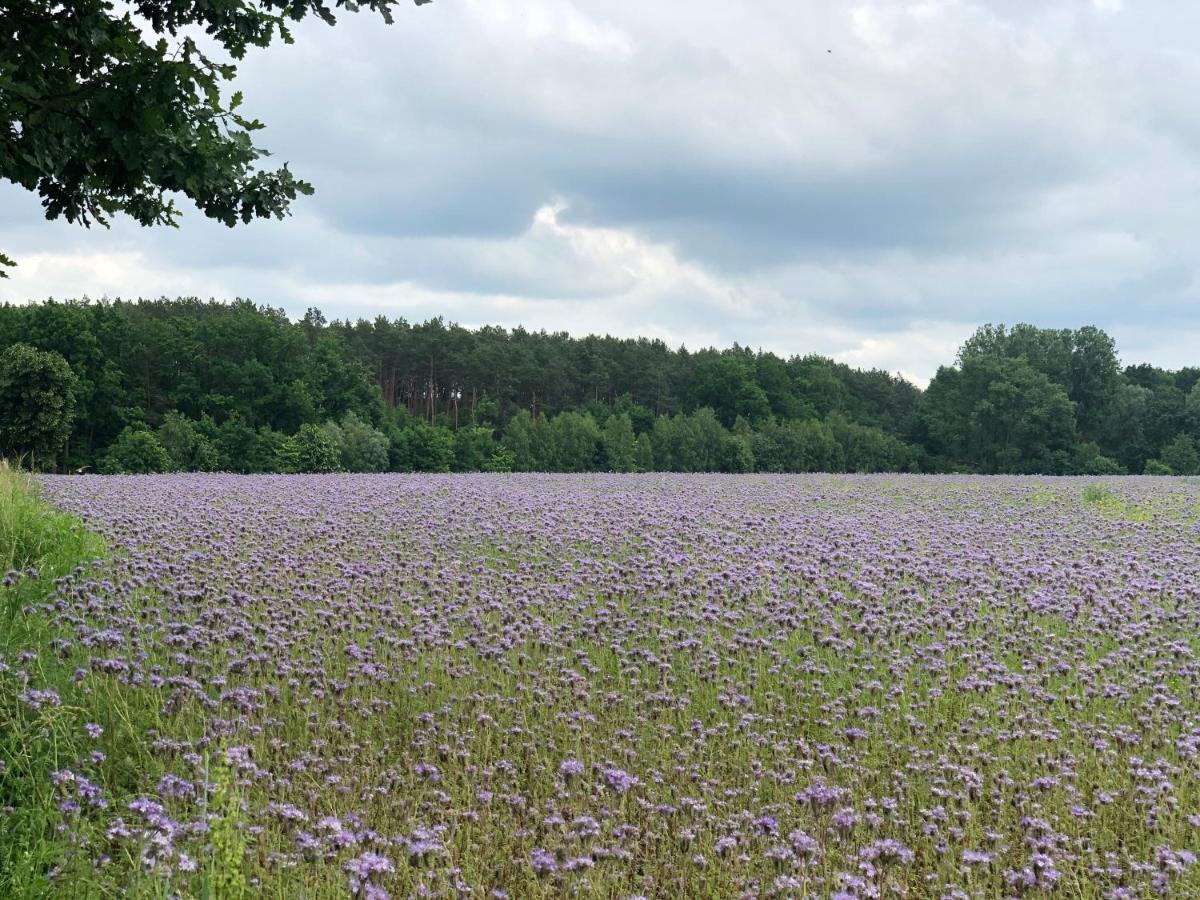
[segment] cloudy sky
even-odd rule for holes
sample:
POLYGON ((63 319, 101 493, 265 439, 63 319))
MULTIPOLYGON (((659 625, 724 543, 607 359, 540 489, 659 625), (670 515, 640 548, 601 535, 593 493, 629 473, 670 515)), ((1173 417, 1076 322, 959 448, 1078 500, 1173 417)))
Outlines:
POLYGON ((118 224, 108 232, 43 221, 38 199, 0 182, 0 247, 21 264, 0 287, 0 300, 101 296, 246 297, 299 314, 315 304, 331 318, 386 315, 654 337, 689 346, 746 344, 786 354, 820 352, 857 365, 887 368, 923 384, 979 323, 1026 321, 1054 327, 1097 324, 1115 335, 1124 362, 1200 363, 1200 53, 1200 5, 1191 0, 838 0, 438 0, 429 7, 402 6, 390 28, 366 14, 346 16, 335 29, 313 21, 298 30, 296 44, 260 51, 243 62, 238 81, 249 111, 268 124, 257 140, 318 188, 289 218, 226 230, 188 206, 179 231, 118 224))

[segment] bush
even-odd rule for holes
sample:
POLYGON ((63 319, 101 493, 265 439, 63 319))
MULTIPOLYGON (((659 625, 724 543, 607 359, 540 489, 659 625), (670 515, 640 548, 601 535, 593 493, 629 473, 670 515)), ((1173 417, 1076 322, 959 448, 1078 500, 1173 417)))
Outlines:
POLYGON ((390 452, 392 465, 395 470, 410 472, 449 472, 455 460, 453 433, 442 427, 417 422, 394 434, 390 452))
POLYGON ((152 431, 126 427, 109 447, 100 464, 100 471, 106 474, 149 474, 169 471, 172 467, 172 461, 166 450, 152 431))
POLYGON ((501 473, 511 473, 514 469, 515 460, 511 451, 504 447, 498 447, 487 461, 483 470, 488 472, 501 473))
POLYGON ((192 420, 176 411, 167 412, 162 424, 157 431, 157 438, 170 458, 170 471, 215 471, 219 463, 219 455, 216 447, 192 420))
POLYGON ((1126 469, 1117 461, 1109 457, 1102 455, 1100 447, 1092 442, 1086 442, 1079 445, 1075 450, 1071 467, 1069 471, 1075 474, 1092 475, 1117 475, 1126 474, 1126 469))
POLYGON ((280 471, 291 473, 330 473, 339 471, 340 459, 337 447, 327 432, 314 424, 306 424, 294 435, 284 440, 277 451, 277 466, 280 471))
POLYGON ((351 411, 346 413, 340 424, 330 421, 324 426, 324 430, 336 448, 339 456, 341 470, 352 472, 385 472, 389 462, 389 443, 387 437, 351 411))
POLYGON ((649 433, 643 433, 636 438, 634 449, 635 471, 642 472, 649 472, 654 471, 655 467, 653 444, 649 433))
MULTIPOLYGON (((494 438, 491 429, 484 427, 463 427, 453 433, 453 451, 454 455, 453 470, 460 472, 490 471, 491 462, 499 450, 494 438)), ((512 469, 511 456, 509 453, 508 470, 512 469)))
POLYGON ((585 413, 563 412, 554 417, 550 422, 551 465, 554 470, 564 472, 579 472, 595 470, 597 453, 602 433, 591 415, 585 413))
POLYGON ((841 468, 842 450, 830 426, 825 423, 812 420, 781 423, 770 420, 751 436, 751 445, 757 469, 766 472, 795 472, 834 471, 841 468))
POLYGON ((1190 436, 1180 434, 1172 442, 1163 448, 1161 455, 1162 462, 1171 469, 1173 473, 1177 475, 1188 476, 1200 473, 1200 454, 1197 450, 1194 442, 1190 436))
POLYGON ((846 471, 860 473, 883 472, 902 472, 911 470, 913 455, 910 448, 896 437, 884 433, 881 429, 857 424, 838 416, 830 416, 829 426, 840 448, 843 465, 846 471))
POLYGON ((549 471, 553 466, 551 438, 549 425, 544 415, 539 415, 535 418, 526 410, 522 409, 512 416, 504 432, 503 444, 513 454, 515 471, 549 471))
POLYGON ((726 433, 721 443, 721 452, 720 471, 728 473, 747 473, 754 471, 754 458, 748 437, 726 433))
POLYGON ((201 421, 199 428, 207 435, 218 451, 217 467, 222 471, 248 473, 276 470, 276 458, 284 439, 282 435, 269 429, 255 429, 239 414, 234 413, 218 426, 207 417, 201 421))
POLYGON ((1170 476, 1175 474, 1172 468, 1161 461, 1162 460, 1152 459, 1145 462, 1143 473, 1147 475, 1162 476, 1170 476))
POLYGON ((1101 455, 1093 459, 1087 471, 1082 474, 1099 475, 1124 475, 1128 471, 1119 462, 1107 456, 1101 455))

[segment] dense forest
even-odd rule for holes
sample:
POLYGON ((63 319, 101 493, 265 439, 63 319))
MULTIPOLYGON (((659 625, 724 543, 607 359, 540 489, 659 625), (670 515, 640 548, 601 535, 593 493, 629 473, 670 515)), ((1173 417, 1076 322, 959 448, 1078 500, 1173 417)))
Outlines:
POLYGON ((386 319, 329 322, 315 309, 295 323, 283 311, 242 302, 180 301, 50 302, 0 307, 0 453, 43 469, 113 472, 204 470, 244 472, 377 471, 895 471, 1079 474, 1200 473, 1200 367, 1169 371, 1148 365, 1120 366, 1113 340, 1098 328, 981 327, 963 346, 954 364, 941 367, 925 392, 886 371, 855 369, 818 355, 782 357, 743 347, 689 351, 656 341, 527 331, 386 319))

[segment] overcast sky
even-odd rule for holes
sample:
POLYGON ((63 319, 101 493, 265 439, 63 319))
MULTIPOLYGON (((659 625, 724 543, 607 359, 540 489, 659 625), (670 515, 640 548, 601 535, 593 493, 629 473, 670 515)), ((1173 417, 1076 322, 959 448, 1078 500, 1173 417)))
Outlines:
POLYGON ((1097 324, 1116 336, 1123 361, 1200 365, 1200 53, 1200 4, 1192 0, 932 0, 917 2, 802 0, 438 0, 428 7, 402 6, 390 28, 367 14, 347 15, 335 29, 313 21, 298 29, 296 44, 257 52, 242 63, 238 83, 250 112, 267 122, 257 141, 317 187, 316 195, 296 202, 293 218, 226 230, 187 205, 181 229, 142 229, 123 221, 107 232, 43 221, 38 198, 0 182, 0 248, 19 262, 0 299, 163 296, 246 297, 299 314, 315 304, 330 318, 391 316, 651 337, 689 346, 747 344, 787 355, 820 352, 856 365, 886 368, 923 384, 979 323, 1024 321, 1055 327, 1097 324))

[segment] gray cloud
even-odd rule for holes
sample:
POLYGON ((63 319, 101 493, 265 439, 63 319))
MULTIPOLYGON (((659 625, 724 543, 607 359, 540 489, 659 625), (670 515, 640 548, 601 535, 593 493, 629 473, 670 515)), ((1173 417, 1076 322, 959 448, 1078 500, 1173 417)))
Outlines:
POLYGON ((0 285, 0 300, 77 293, 139 295, 182 292, 251 297, 296 311, 316 302, 335 315, 446 315, 464 322, 652 334, 674 341, 760 344, 784 353, 822 352, 927 378, 977 323, 1020 320, 1055 326, 1094 323, 1130 338, 1130 352, 1166 365, 1189 362, 1181 335, 1200 331, 1197 255, 1200 130, 1193 110, 1200 68, 1187 38, 1200 23, 1200 8, 1181 2, 1122 3, 1117 0, 867 0, 846 4, 773 0, 747 5, 619 0, 463 0, 404 11, 390 29, 365 16, 348 16, 333 30, 314 22, 299 28, 297 44, 253 55, 240 68, 249 110, 269 124, 259 139, 319 189, 290 219, 230 231, 191 213, 179 231, 146 231, 122 223, 107 233, 42 222, 37 200, 0 185, 0 246, 21 259, 17 277, 0 285))

